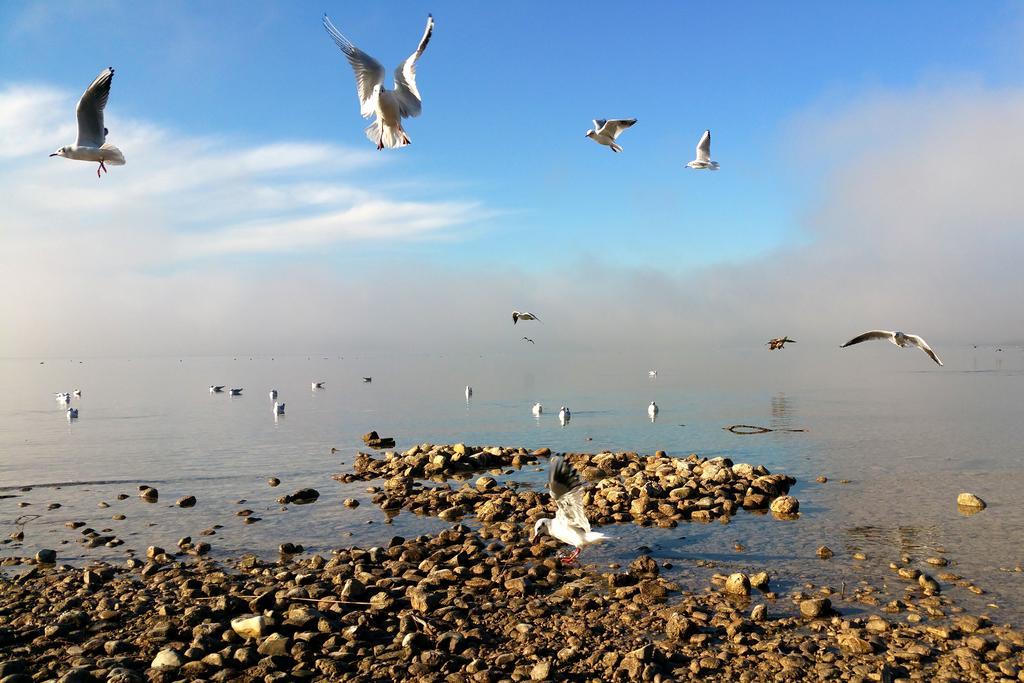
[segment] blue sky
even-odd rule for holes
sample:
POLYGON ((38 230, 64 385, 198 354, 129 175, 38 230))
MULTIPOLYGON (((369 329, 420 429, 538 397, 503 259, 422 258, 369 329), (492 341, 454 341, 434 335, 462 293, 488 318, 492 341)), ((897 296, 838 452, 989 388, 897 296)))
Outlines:
MULTIPOLYGON (((179 174, 250 149, 257 155, 299 144, 317 149, 299 170, 260 171, 259 195, 329 187, 437 205, 438 223, 460 216, 438 232, 396 229, 396 237, 331 239, 279 250, 205 244, 178 260, 141 259, 137 272, 156 276, 214 265, 219 267, 342 268, 368 273, 383 263, 426 264, 442 272, 471 264, 481 271, 511 268, 524 279, 568 268, 651 267, 668 276, 747 261, 814 241, 807 231, 820 210, 823 180, 845 161, 834 154, 812 159, 806 144, 792 160, 787 145, 805 120, 828 124, 874 98, 949 87, 1016 88, 1020 82, 1024 14, 1017 3, 892 2, 772 4, 656 2, 623 11, 621 3, 509 3, 171 2, 0 3, 0 86, 44 87, 72 124, 74 99, 104 66, 117 68, 107 118, 111 142, 143 140, 156 129, 164 156, 175 156, 175 137, 187 138, 179 174), (319 23, 325 10, 353 42, 382 61, 389 72, 417 44, 428 10, 435 15, 437 30, 417 70, 424 115, 405 124, 414 145, 378 154, 363 135, 352 72, 319 23), (618 156, 583 137, 593 117, 638 117, 640 123, 620 139, 626 151, 618 156), (702 130, 710 127, 722 171, 711 175, 683 169, 702 130), (217 149, 188 165, 190 150, 208 142, 217 149), (93 42, 80 35, 89 26, 106 32, 93 42)), ((71 190, 93 193, 97 181, 87 165, 44 158, 71 190)), ((179 215, 165 234, 213 231, 231 207, 226 184, 216 212, 193 224, 179 215)), ((147 160, 137 144, 123 147, 129 162, 99 182, 106 192, 128 182, 147 160)), ((312 216, 320 205, 311 200, 267 215, 266 222, 312 216)), ((169 206, 188 206, 191 194, 170 188, 161 198, 169 206)), ((261 218, 252 210, 230 239, 253 239, 248 229, 261 218)), ((40 156, 72 140, 46 138, 40 156)), ((218 175, 202 180, 204 193, 215 193, 218 175)))

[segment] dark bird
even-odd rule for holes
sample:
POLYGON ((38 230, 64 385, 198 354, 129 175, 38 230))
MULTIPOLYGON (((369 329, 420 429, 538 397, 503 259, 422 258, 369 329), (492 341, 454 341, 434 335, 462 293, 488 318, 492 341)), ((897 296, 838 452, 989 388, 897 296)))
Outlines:
POLYGON ((525 336, 521 338, 522 340, 527 341, 532 344, 535 344, 534 340, 533 340, 525 336))
POLYGON ((784 349, 785 343, 796 343, 796 341, 785 336, 781 338, 774 338, 768 341, 766 345, 768 346, 770 350, 784 349))

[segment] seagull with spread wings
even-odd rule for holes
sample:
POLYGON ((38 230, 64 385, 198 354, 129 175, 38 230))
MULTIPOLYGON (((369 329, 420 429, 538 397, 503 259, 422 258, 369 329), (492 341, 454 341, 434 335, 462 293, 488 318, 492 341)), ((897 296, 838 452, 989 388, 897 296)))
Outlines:
POLYGON ((531 537, 531 541, 543 530, 554 538, 574 547, 574 551, 569 555, 560 559, 565 565, 575 562, 583 547, 599 542, 608 538, 605 534, 593 531, 584 511, 583 496, 585 489, 580 476, 576 469, 561 456, 554 456, 551 461, 549 480, 550 495, 556 504, 556 513, 554 518, 543 518, 536 521, 531 537))
POLYGON ((593 120, 594 128, 586 132, 585 136, 602 145, 608 146, 615 153, 621 152, 623 148, 616 143, 617 139, 622 132, 636 124, 637 119, 611 119, 610 120, 600 119, 593 120))
POLYGON ((714 171, 719 169, 719 162, 710 160, 711 135, 710 130, 706 130, 697 145, 696 150, 696 159, 685 164, 687 167, 698 170, 710 170, 714 171))
POLYGON ((924 351, 937 365, 942 366, 942 362, 921 336, 911 334, 907 334, 897 331, 873 330, 860 335, 843 344, 840 348, 844 348, 867 341, 876 340, 887 340, 896 345, 902 348, 911 347, 916 347, 924 351))
POLYGON ((422 99, 416 84, 416 64, 430 40, 434 25, 433 17, 429 15, 424 33, 415 51, 394 71, 394 88, 388 91, 384 86, 385 69, 378 61, 358 48, 339 31, 325 13, 323 20, 325 29, 348 60, 355 74, 361 114, 365 118, 376 115, 374 122, 365 129, 367 137, 376 144, 378 149, 401 147, 412 143, 402 127, 401 118, 420 116, 422 106, 422 99))
POLYGON ((773 350, 784 349, 786 343, 796 343, 796 340, 793 340, 785 336, 780 338, 774 338, 768 341, 765 345, 769 347, 769 350, 773 350))
POLYGON ((535 314, 528 312, 519 312, 514 310, 512 314, 513 323, 516 324, 521 320, 526 321, 535 320, 540 322, 540 319, 535 314))
POLYGON ((77 105, 78 134, 75 144, 65 145, 50 155, 76 160, 98 162, 97 177, 107 172, 105 162, 114 165, 125 165, 125 159, 122 152, 116 147, 106 143, 107 129, 104 124, 104 109, 108 101, 114 70, 111 66, 97 76, 81 97, 77 105))

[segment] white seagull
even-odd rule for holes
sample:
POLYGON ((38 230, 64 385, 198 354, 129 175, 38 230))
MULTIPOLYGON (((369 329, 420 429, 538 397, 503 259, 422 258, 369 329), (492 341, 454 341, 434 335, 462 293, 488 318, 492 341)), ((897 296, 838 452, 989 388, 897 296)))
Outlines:
POLYGON ((465 395, 467 399, 467 400, 471 398, 473 394, 473 390, 471 386, 467 385, 465 388, 465 395))
POLYGON ((79 410, 76 408, 67 408, 66 415, 69 420, 73 419, 77 419, 79 415, 79 410))
POLYGON ((372 381, 372 377, 362 377, 363 384, 364 383, 371 383, 372 381))
POLYGON ((919 348, 923 351, 940 367, 944 364, 923 339, 919 336, 895 331, 873 330, 860 335, 843 344, 840 348, 844 348, 853 345, 866 341, 875 340, 887 340, 900 347, 915 347, 919 348))
POLYGON ((531 537, 531 541, 543 530, 553 537, 574 547, 573 553, 561 559, 564 564, 570 564, 575 561, 584 546, 596 543, 608 538, 605 534, 591 531, 591 527, 584 510, 583 499, 584 487, 579 472, 561 456, 554 456, 551 461, 549 484, 550 493, 557 506, 555 517, 538 519, 535 525, 531 537))
POLYGON ((542 403, 538 402, 533 405, 532 410, 532 414, 535 416, 540 416, 543 412, 542 403))
POLYGON ((585 136, 602 145, 610 147, 613 152, 621 152, 623 148, 616 143, 618 136, 625 130, 635 125, 638 119, 612 119, 611 120, 599 119, 593 120, 594 128, 586 132, 585 136))
POLYGON ((100 73, 84 93, 77 104, 78 135, 75 144, 63 146, 51 155, 71 159, 98 162, 97 177, 100 177, 100 171, 107 172, 105 162, 114 165, 125 165, 125 158, 119 149, 105 142, 108 131, 104 124, 104 109, 108 99, 114 70, 111 66, 100 73))
POLYGON ((280 403, 275 400, 273 407, 274 407, 274 411, 276 415, 281 415, 285 414, 285 403, 280 403))
POLYGON ((274 389, 271 389, 269 393, 270 398, 276 400, 278 397, 278 390, 274 389))
POLYGON ((243 390, 242 388, 231 388, 229 391, 231 396, 240 396, 243 390))
POLYGON ((649 377, 657 377, 658 373, 658 371, 653 369, 648 372, 649 377))
POLYGON ((311 388, 312 390, 323 389, 325 384, 325 381, 321 381, 319 382, 311 382, 311 388))
POLYGON ((347 58, 355 74, 361 114, 365 119, 376 114, 374 122, 365 129, 367 137, 377 145, 377 149, 401 147, 412 143, 401 125, 401 118, 420 116, 421 111, 421 97, 416 84, 416 64, 430 40, 434 25, 433 17, 429 13, 425 30, 417 48, 394 72, 394 88, 390 92, 384 88, 385 69, 379 62, 358 48, 339 32, 325 13, 323 23, 328 33, 347 58))
POLYGON ((699 170, 705 169, 714 171, 719 169, 719 163, 710 159, 710 155, 711 137, 710 130, 706 130, 700 140, 696 148, 696 159, 686 164, 688 168, 699 170))
POLYGON ((655 401, 652 401, 648 407, 648 414, 652 420, 655 418, 659 411, 659 409, 655 401))
POLYGON ((568 408, 563 405, 560 409, 558 416, 559 420, 563 425, 568 422, 571 418, 571 413, 568 408))
POLYGON ((210 393, 222 393, 226 385, 211 385, 209 388, 210 393))
POLYGON ((73 390, 73 394, 75 398, 81 398, 81 390, 77 388, 73 390))
POLYGON ((535 314, 528 312, 519 312, 514 310, 512 314, 514 325, 520 320, 526 321, 533 320, 540 322, 540 319, 535 314))

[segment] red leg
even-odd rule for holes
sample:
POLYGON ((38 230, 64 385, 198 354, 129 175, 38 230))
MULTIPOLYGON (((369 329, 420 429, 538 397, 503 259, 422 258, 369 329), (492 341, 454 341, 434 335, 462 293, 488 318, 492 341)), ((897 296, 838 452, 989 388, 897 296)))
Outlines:
POLYGON ((563 564, 574 564, 581 550, 580 548, 576 548, 571 554, 565 557, 561 558, 563 564))

